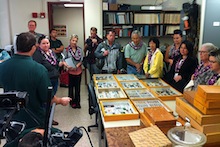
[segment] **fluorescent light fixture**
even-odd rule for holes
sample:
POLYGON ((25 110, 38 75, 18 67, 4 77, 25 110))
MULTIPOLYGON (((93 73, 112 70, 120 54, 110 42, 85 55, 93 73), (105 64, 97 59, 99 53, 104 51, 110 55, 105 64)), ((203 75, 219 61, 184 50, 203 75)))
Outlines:
POLYGON ((83 4, 64 4, 65 7, 83 7, 83 4))
POLYGON ((159 6, 141 6, 141 10, 162 10, 162 5, 157 5, 159 6))

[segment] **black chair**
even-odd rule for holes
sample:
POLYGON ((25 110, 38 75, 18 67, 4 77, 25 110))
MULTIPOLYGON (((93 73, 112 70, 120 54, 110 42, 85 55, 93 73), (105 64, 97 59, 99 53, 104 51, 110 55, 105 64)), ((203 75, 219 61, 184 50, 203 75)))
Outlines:
POLYGON ((90 116, 94 114, 95 112, 95 124, 93 125, 88 126, 88 130, 90 133, 91 129, 91 128, 96 127, 98 127, 98 120, 97 122, 98 116, 98 112, 99 110, 97 101, 94 88, 92 83, 91 81, 88 85, 88 96, 89 100, 88 98, 89 106, 89 112, 90 116))

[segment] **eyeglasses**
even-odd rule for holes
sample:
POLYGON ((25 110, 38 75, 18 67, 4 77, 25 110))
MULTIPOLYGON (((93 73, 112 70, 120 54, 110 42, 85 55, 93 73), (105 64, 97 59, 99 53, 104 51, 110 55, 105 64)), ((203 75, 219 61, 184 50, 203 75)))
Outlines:
POLYGON ((197 51, 202 54, 207 53, 209 52, 207 51, 197 51))
POLYGON ((214 64, 215 63, 218 61, 213 61, 209 60, 209 62, 214 64))

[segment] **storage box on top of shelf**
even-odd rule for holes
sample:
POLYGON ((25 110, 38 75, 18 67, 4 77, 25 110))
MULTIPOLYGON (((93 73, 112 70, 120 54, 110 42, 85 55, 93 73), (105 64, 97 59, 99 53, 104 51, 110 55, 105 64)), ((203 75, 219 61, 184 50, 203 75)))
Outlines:
POLYGON ((96 81, 109 80, 115 80, 114 76, 112 75, 114 74, 94 74, 93 76, 93 80, 96 81))
POLYGON ((129 100, 101 100, 100 103, 103 116, 105 121, 109 121, 126 120, 139 119, 139 114, 135 107, 133 105, 131 101, 129 100))
POLYGON ((130 10, 130 5, 128 4, 120 4, 119 6, 119 10, 122 10, 127 11, 125 10, 130 10))
POLYGON ((137 99, 142 99, 140 100, 147 99, 153 99, 157 98, 148 90, 150 89, 145 88, 143 89, 125 89, 125 92, 127 95, 131 100, 134 99, 132 100, 137 99))
POLYGON ((179 92, 175 89, 171 87, 158 87, 154 88, 150 88, 150 90, 154 95, 162 100, 174 100, 177 98, 175 97, 179 97, 183 96, 183 94, 179 92))
POLYGON ((118 4, 113 4, 109 3, 109 10, 118 10, 118 4))
POLYGON ((139 112, 140 113, 144 113, 144 108, 155 107, 164 107, 169 113, 173 114, 173 112, 164 102, 157 98, 153 98, 155 99, 151 99, 139 100, 141 99, 137 100, 135 99, 131 100, 133 104, 139 112))
POLYGON ((140 81, 120 81, 119 84, 124 90, 127 89, 139 89, 146 88, 142 82, 140 81))
POLYGON ((177 106, 182 110, 189 116, 194 119, 197 123, 201 125, 212 124, 220 123, 220 114, 208 115, 206 115, 202 114, 199 110, 192 105, 183 98, 181 97, 177 97, 176 100, 176 106, 177 106))
POLYGON ((141 11, 141 5, 130 5, 130 10, 135 11, 141 11))
POLYGON ((210 85, 198 85, 197 92, 197 94, 201 96, 203 98, 207 100, 216 99, 217 101, 220 97, 220 86, 210 85))
POLYGON ((97 89, 101 89, 105 88, 103 89, 112 88, 119 88, 120 87, 118 83, 116 83, 118 82, 113 80, 109 81, 111 80, 108 80, 104 81, 96 81, 94 82, 97 89))
POLYGON ((160 78, 156 78, 154 79, 148 79, 142 80, 144 84, 148 87, 160 87, 171 86, 169 85, 161 79, 160 78))
POLYGON ((117 81, 131 81, 138 80, 138 78, 133 74, 114 74, 114 78, 115 77, 117 81))
POLYGON ((127 97, 123 90, 120 88, 110 88, 106 89, 96 89, 96 95, 99 100, 103 100, 118 99, 127 99, 127 97))

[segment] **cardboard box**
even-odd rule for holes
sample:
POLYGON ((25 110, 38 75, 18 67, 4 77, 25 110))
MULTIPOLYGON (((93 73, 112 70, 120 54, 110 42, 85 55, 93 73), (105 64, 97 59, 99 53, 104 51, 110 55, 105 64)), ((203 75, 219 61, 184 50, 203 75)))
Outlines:
POLYGON ((104 101, 100 101, 100 104, 103 116, 105 121, 111 121, 124 120, 139 119, 139 114, 135 107, 133 105, 130 100, 102 100, 104 101))
POLYGON ((109 10, 118 10, 118 4, 109 4, 109 10))
POLYGON ((212 124, 220 123, 220 114, 210 115, 206 115, 202 114, 199 110, 192 105, 183 98, 181 97, 177 97, 176 100, 176 106, 177 106, 182 110, 188 115, 194 119, 197 123, 201 125, 212 124))

